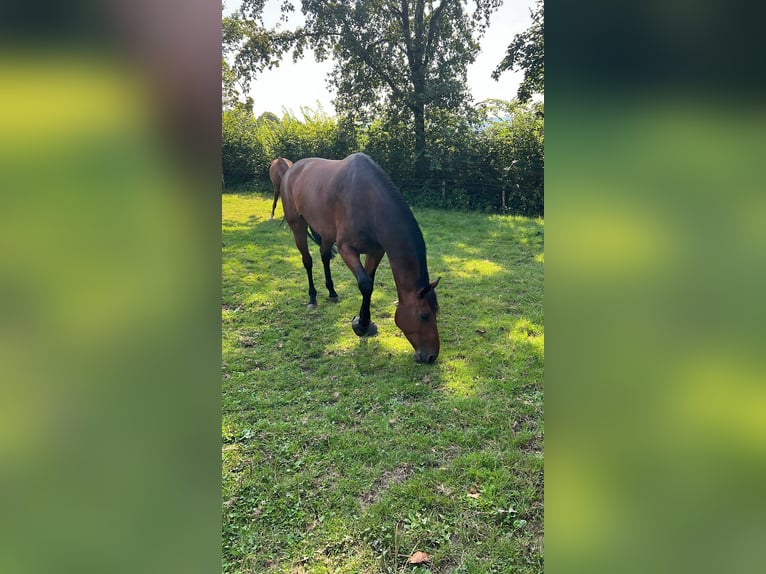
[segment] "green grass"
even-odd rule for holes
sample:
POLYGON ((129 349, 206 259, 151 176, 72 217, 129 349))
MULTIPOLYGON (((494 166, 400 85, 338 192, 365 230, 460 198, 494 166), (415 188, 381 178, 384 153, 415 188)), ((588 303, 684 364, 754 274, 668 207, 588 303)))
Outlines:
POLYGON ((340 304, 328 303, 317 247, 312 245, 319 309, 309 312, 305 272, 288 227, 277 220, 268 222, 271 200, 266 193, 223 195, 222 343, 223 365, 223 571, 228 572, 360 573, 419 572, 543 572, 543 374, 544 352, 543 277, 543 220, 426 209, 413 209, 426 239, 431 279, 441 276, 439 287, 441 354, 433 366, 414 363, 412 348, 394 323, 396 291, 386 258, 378 269, 371 310, 380 334, 365 340, 354 336, 350 323, 362 303, 354 278, 338 256, 331 263, 340 304), (431 561, 417 567, 406 563, 414 551, 428 552, 431 561))

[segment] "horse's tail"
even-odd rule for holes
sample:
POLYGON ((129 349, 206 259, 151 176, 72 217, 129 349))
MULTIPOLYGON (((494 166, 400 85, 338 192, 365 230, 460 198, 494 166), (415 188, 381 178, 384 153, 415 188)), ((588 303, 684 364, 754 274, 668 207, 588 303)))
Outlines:
POLYGON ((307 233, 308 237, 314 241, 317 244, 321 246, 322 240, 321 236, 310 226, 308 226, 307 233))
POLYGON ((292 162, 291 162, 285 158, 279 157, 271 162, 269 173, 273 185, 274 193, 271 215, 269 220, 273 220, 274 215, 278 200, 280 196, 281 184, 285 172, 292 166, 292 162), (287 167, 284 171, 280 171, 280 165, 283 164, 287 167))
MULTIPOLYGON (((317 231, 310 226, 308 226, 307 230, 307 234, 309 238, 317 244, 321 246, 322 242, 322 238, 317 231)), ((336 248, 333 244, 330 257, 334 257, 337 252, 336 248)))

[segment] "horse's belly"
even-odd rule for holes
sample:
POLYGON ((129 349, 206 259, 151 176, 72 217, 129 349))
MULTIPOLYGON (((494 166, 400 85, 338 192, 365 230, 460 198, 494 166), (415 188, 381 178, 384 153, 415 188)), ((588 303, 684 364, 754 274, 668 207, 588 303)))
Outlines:
POLYGON ((299 212, 311 228, 315 230, 322 238, 335 242, 337 234, 335 222, 332 213, 328 214, 309 204, 305 205, 299 206, 299 212))

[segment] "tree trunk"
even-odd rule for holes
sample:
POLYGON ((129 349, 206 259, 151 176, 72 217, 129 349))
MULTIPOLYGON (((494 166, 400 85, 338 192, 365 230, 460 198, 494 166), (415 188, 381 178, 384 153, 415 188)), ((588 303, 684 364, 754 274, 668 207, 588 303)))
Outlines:
POLYGON ((419 183, 424 182, 428 175, 428 167, 429 163, 426 154, 425 117, 424 106, 421 102, 413 107, 415 138, 415 175, 419 183))

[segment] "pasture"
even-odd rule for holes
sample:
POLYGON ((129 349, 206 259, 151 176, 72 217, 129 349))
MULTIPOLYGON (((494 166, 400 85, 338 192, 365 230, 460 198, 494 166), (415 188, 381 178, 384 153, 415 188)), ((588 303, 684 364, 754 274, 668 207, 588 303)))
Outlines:
POLYGON ((281 201, 271 222, 271 192, 265 188, 260 192, 222 195, 222 405, 223 571, 228 572, 354 573, 433 572, 475 573, 543 572, 543 402, 544 316, 543 312, 544 224, 541 219, 413 208, 425 238, 431 279, 439 278, 441 354, 434 365, 416 364, 410 344, 394 323, 396 289, 385 257, 376 274, 371 309, 378 336, 359 339, 350 327, 362 301, 354 278, 338 256, 331 263, 339 304, 328 302, 317 245, 311 244, 319 309, 308 311, 307 278, 288 226, 281 224, 281 201), (409 565, 408 560, 416 552, 428 553, 428 561, 409 565))

